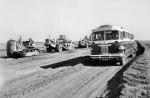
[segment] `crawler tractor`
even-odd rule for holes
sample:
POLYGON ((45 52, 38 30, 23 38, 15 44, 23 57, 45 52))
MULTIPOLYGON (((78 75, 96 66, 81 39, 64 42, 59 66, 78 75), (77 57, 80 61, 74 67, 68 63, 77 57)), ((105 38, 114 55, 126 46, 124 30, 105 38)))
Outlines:
POLYGON ((20 41, 13 40, 11 39, 7 41, 6 49, 7 53, 7 56, 10 57, 18 58, 19 57, 31 56, 38 55, 40 52, 38 48, 35 48, 34 43, 34 42, 31 38, 27 41, 22 41, 21 38, 21 36, 19 40, 20 41))
POLYGON ((91 46, 90 41, 90 40, 86 35, 85 38, 79 41, 78 46, 78 48, 87 48, 91 46))
POLYGON ((51 40, 53 39, 50 39, 50 36, 49 38, 45 40, 46 51, 48 52, 57 51, 55 52, 60 52, 65 50, 69 50, 74 48, 74 46, 71 41, 72 40, 68 40, 65 35, 60 35, 58 39, 54 40, 56 39, 51 40))

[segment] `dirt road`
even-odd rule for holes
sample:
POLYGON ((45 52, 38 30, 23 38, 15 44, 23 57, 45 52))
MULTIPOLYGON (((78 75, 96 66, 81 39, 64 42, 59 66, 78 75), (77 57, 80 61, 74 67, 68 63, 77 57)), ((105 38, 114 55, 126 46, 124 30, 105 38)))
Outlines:
MULTIPOLYGON (((96 97, 105 86, 110 77, 112 77, 114 73, 117 69, 118 71, 120 67, 113 67, 115 66, 107 67, 92 67, 80 65, 75 65, 77 66, 81 66, 81 68, 77 69, 77 71, 76 72, 65 74, 67 75, 63 77, 56 80, 40 90, 37 91, 33 93, 28 95, 27 97, 38 98, 73 98, 83 98, 92 97, 96 97)), ((67 71, 69 71, 68 69, 67 71)))
POLYGON ((77 58, 80 57, 89 55, 90 51, 86 49, 87 50, 83 49, 76 49, 78 50, 64 51, 66 52, 56 53, 41 53, 41 55, 37 56, 22 58, 15 59, 13 58, 6 58, 6 56, 2 56, 0 59, 0 63, 2 71, 3 76, 8 80, 9 79, 14 78, 28 74, 33 72, 38 71, 44 70, 44 69, 40 67, 44 66, 53 65, 60 62, 61 64, 64 61, 77 58), (13 73, 13 77, 12 75, 13 73))
POLYGON ((27 58, 14 59, 10 58, 0 58, 1 59, 1 63, 3 70, 3 75, 5 82, 3 89, 1 89, 0 98, 18 98, 22 97, 29 98, 85 98, 89 97, 90 98, 94 98, 96 97, 102 92, 106 85, 108 80, 113 77, 116 72, 122 68, 122 66, 116 66, 111 64, 98 65, 94 65, 88 62, 89 58, 86 56, 89 55, 90 51, 89 49, 76 49, 78 50, 74 50, 67 52, 58 53, 50 54, 41 54, 40 56, 27 58))

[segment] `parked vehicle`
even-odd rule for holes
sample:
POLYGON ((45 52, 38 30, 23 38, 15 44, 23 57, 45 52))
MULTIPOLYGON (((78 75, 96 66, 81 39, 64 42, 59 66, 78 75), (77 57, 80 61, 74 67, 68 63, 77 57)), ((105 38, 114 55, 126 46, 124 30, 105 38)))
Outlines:
POLYGON ((86 35, 85 38, 79 41, 78 46, 78 48, 87 48, 91 46, 91 44, 90 40, 86 35))
POLYGON ((58 39, 54 40, 56 39, 51 40, 53 39, 50 39, 50 36, 49 38, 45 40, 45 44, 44 44, 46 47, 46 51, 48 52, 57 51, 55 52, 60 52, 65 50, 69 50, 74 48, 74 46, 71 40, 67 39, 65 35, 60 35, 58 39))
POLYGON ((110 61, 120 62, 121 65, 125 65, 126 63, 126 58, 131 57, 135 57, 137 49, 137 43, 133 40, 134 36, 134 35, 130 33, 121 27, 114 26, 110 25, 103 25, 97 28, 92 30, 91 37, 92 45, 91 43, 91 48, 92 48, 90 57, 91 57, 94 63, 96 59, 97 59, 101 61, 105 61, 112 60, 110 61))
POLYGON ((7 41, 6 49, 7 53, 8 58, 9 57, 13 57, 17 58, 20 57, 31 56, 38 55, 40 52, 38 48, 35 48, 34 43, 34 42, 31 38, 27 41, 22 41, 21 36, 19 40, 19 41, 14 40, 12 39, 7 41))

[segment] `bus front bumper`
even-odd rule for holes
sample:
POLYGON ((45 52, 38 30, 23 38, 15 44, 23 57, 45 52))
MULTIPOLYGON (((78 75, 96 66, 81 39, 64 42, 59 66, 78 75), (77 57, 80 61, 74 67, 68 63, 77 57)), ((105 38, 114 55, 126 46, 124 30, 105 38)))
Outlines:
POLYGON ((120 60, 125 57, 125 55, 121 53, 119 54, 108 54, 102 55, 104 54, 100 55, 90 55, 90 58, 94 59, 98 59, 103 61, 114 60, 120 60))

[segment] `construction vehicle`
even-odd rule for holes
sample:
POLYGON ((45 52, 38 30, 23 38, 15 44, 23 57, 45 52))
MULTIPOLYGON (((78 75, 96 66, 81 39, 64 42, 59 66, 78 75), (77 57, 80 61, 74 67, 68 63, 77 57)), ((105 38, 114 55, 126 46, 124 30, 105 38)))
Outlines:
POLYGON ((40 52, 41 51, 37 48, 35 48, 34 42, 30 37, 30 39, 26 41, 22 41, 21 36, 20 39, 18 41, 11 39, 7 41, 6 49, 7 53, 7 56, 10 57, 18 58, 18 57, 33 56, 38 55, 40 52))
POLYGON ((71 40, 67 39, 65 35, 60 35, 58 39, 50 39, 50 35, 49 37, 49 39, 48 37, 45 41, 45 44, 44 45, 46 46, 46 50, 47 52, 51 52, 55 51, 56 52, 60 52, 65 50, 69 50, 74 48, 74 46, 71 40))
POLYGON ((80 40, 78 44, 78 48, 87 48, 91 46, 90 39, 86 36, 85 35, 84 39, 80 40))

